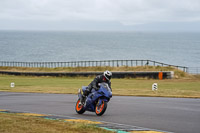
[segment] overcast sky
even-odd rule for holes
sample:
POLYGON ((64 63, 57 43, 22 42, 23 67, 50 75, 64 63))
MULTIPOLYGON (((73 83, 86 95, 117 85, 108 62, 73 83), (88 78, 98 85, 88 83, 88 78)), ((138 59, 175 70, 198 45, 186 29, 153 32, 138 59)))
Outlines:
POLYGON ((68 30, 126 30, 141 31, 145 30, 149 31, 153 30, 158 31, 200 31, 200 0, 0 0, 0 30, 68 30))

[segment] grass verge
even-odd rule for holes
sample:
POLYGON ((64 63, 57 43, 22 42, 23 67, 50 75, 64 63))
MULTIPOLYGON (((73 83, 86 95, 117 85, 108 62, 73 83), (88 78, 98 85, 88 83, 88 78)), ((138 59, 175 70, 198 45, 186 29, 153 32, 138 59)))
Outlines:
POLYGON ((103 67, 66 67, 48 68, 42 68, 44 67, 38 68, 20 67, 0 67, 0 70, 3 71, 21 72, 102 72, 106 70, 109 70, 113 72, 117 72, 122 71, 122 72, 131 71, 174 71, 174 74, 175 78, 180 78, 189 76, 188 74, 178 69, 171 67, 152 66, 140 66, 130 67, 126 66, 116 67, 112 67, 104 66, 106 67, 101 66, 103 67))
MULTIPOLYGON (((181 97, 200 98, 200 78, 196 77, 196 78, 192 77, 194 78, 173 79, 165 80, 143 79, 134 79, 130 78, 120 79, 111 79, 112 83, 113 95, 139 96, 145 96, 168 97, 181 97), (156 91, 152 91, 152 84, 154 83, 158 83, 158 90, 156 91)), ((77 94, 78 88, 81 88, 81 86, 87 86, 93 79, 93 77, 87 77, 89 78, 82 77, 78 77, 74 78, 70 77, 40 77, 20 76, 0 75, 0 91, 19 92, 25 92, 48 93, 58 93, 77 94), (10 85, 11 81, 15 83, 15 87, 11 89, 10 85)))
POLYGON ((77 123, 65 122, 62 120, 47 120, 43 118, 36 117, 30 116, 24 116, 8 113, 10 114, 4 113, 0 113, 0 132, 3 133, 56 133, 95 133, 93 132, 102 133, 111 133, 111 131, 103 130, 105 129, 98 128, 92 125, 83 124, 77 123))

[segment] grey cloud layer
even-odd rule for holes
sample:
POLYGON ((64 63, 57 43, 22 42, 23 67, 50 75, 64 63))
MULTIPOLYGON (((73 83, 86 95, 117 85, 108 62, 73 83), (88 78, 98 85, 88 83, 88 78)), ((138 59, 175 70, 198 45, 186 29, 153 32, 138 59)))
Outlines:
POLYGON ((170 22, 177 21, 177 22, 181 21, 185 22, 190 21, 200 21, 200 0, 139 0, 0 0, 0 19, 7 20, 41 20, 62 21, 62 20, 66 21, 70 20, 93 21, 114 21, 119 22, 125 25, 130 25, 147 23, 156 22, 170 22))

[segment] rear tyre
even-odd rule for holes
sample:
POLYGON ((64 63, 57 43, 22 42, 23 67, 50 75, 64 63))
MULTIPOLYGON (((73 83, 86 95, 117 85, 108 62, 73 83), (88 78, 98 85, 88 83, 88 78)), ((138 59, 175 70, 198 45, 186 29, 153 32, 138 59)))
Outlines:
POLYGON ((102 101, 102 103, 99 105, 99 103, 97 103, 95 108, 95 112, 97 116, 100 116, 103 115, 106 110, 107 107, 107 102, 104 101, 102 101), (99 106, 98 106, 99 105, 99 106))
POLYGON ((76 103, 75 109, 78 114, 83 114, 85 111, 84 107, 81 103, 80 99, 78 99, 78 101, 76 103))

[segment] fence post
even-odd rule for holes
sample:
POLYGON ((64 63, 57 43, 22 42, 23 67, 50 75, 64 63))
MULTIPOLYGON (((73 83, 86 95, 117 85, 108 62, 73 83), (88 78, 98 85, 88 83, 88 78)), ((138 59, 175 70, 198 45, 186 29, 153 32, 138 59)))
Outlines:
POLYGON ((186 72, 190 72, 188 70, 188 67, 186 67, 186 72))

